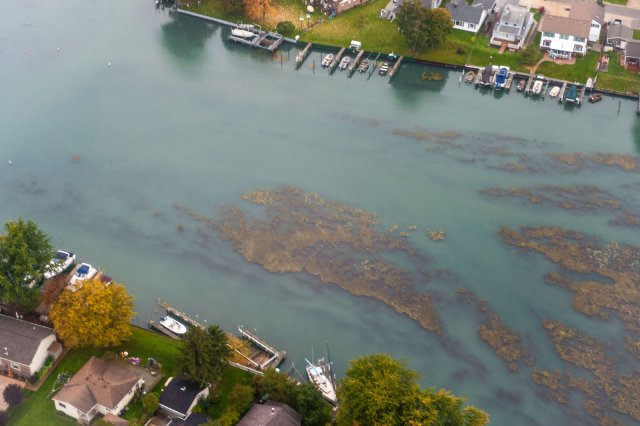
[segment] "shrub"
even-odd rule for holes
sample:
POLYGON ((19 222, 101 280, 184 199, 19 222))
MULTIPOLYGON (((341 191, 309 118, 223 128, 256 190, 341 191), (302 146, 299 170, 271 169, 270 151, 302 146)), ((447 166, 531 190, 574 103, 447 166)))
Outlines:
POLYGON ((4 389, 3 396, 6 403, 12 406, 14 405, 18 405, 24 400, 24 396, 22 390, 20 386, 16 384, 10 384, 4 389))
POLYGON ((159 399, 157 395, 152 393, 148 393, 150 394, 145 395, 142 401, 143 409, 145 414, 149 416, 153 415, 156 410, 158 409, 159 405, 159 399))
POLYGON ((0 411, 0 426, 4 426, 8 424, 8 419, 7 415, 5 411, 0 411))
POLYGON ((276 29, 277 32, 285 36, 291 36, 295 33, 296 29, 294 24, 292 22, 288 21, 282 21, 277 24, 276 29))

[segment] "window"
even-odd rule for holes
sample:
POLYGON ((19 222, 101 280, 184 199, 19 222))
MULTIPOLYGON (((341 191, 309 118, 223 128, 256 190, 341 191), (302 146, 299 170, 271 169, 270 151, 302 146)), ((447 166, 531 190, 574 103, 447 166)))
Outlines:
POLYGON ((551 43, 551 40, 546 40, 543 42, 543 46, 545 47, 549 47, 551 43))
POLYGON ((575 45, 574 47, 574 51, 578 52, 582 52, 583 48, 581 45, 575 45))
POLYGON ((476 28, 476 24, 468 24, 468 26, 470 29, 474 29, 476 28))
POLYGON ((592 23, 591 26, 593 28, 600 28, 600 24, 598 23, 592 23))
POLYGON ((463 26, 463 23, 460 21, 455 20, 454 23, 455 26, 463 26))
POLYGON ((20 364, 17 363, 12 361, 11 364, 11 368, 12 368, 19 371, 20 369, 20 364))
POLYGON ((543 35, 545 37, 553 38, 555 37, 555 33, 551 32, 544 32, 543 35))
POLYGON ((574 40, 577 42, 583 43, 585 42, 585 38, 581 37, 574 37, 574 40))
POLYGON ((569 39, 569 36, 564 34, 560 34, 559 37, 560 39, 567 40, 569 39))
POLYGON ((66 405, 60 402, 58 402, 58 406, 62 408, 66 408, 66 405))

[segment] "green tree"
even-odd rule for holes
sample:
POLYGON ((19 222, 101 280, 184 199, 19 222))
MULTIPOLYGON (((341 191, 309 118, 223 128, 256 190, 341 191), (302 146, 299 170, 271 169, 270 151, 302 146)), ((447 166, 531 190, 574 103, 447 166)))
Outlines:
POLYGON ((433 389, 421 390, 417 384, 418 374, 406 367, 404 363, 383 354, 366 355, 352 362, 338 388, 338 398, 340 405, 337 420, 338 425, 365 425, 382 424, 391 426, 395 425, 454 426, 482 426, 488 423, 488 414, 472 406, 463 409, 464 400, 444 390, 434 391, 433 389))
POLYGON ((281 34, 287 36, 292 36, 296 31, 295 25, 290 21, 282 21, 277 24, 276 31, 281 34))
POLYGON ((444 8, 436 8, 434 9, 428 9, 427 18, 427 45, 432 48, 443 42, 452 29, 452 25, 451 16, 448 10, 444 8))
POLYGON ((193 327, 185 334, 180 363, 181 368, 187 378, 203 385, 207 385, 215 382, 220 379, 223 369, 231 355, 231 349, 228 344, 228 338, 225 332, 217 325, 211 325, 206 330, 197 327, 193 327))
POLYGON ((296 411, 302 415, 302 426, 324 426, 330 423, 331 419, 331 409, 328 403, 324 400, 320 391, 311 383, 308 382, 297 387, 297 396, 295 406, 296 411))
POLYGON ((74 292, 66 288, 59 296, 56 302, 50 308, 50 317, 57 333, 64 341, 66 346, 70 348, 91 346, 96 348, 115 346, 129 338, 131 334, 131 321, 135 315, 133 299, 127 292, 124 286, 114 282, 106 286, 97 279, 93 279, 82 282, 74 292))
POLYGON ((411 50, 416 53, 422 51, 426 48, 432 48, 445 40, 452 27, 451 17, 448 11, 443 8, 429 9, 422 6, 420 0, 411 0, 403 3, 396 17, 396 22, 400 31, 411 50))
POLYGON ((542 56, 541 52, 539 51, 538 46, 534 43, 529 43, 523 51, 521 55, 521 61, 520 59, 521 64, 528 65, 534 65, 542 56))
MULTIPOLYGON (((238 419, 242 417, 251 407, 254 397, 254 389, 252 386, 236 383, 227 397, 226 405, 223 414, 226 413, 236 414, 238 419)), ((229 418, 235 417, 230 415, 229 418)))
POLYGON ((159 407, 159 398, 155 393, 150 393, 145 395, 142 401, 142 404, 144 412, 147 416, 152 416, 159 407))
POLYGON ((31 308, 38 302, 38 288, 29 288, 30 281, 39 279, 44 273, 49 262, 54 255, 54 251, 49 238, 33 221, 20 219, 14 221, 10 221, 5 224, 5 234, 0 241, 0 298, 4 303, 13 304, 26 308, 31 308))
POLYGON ((254 380, 254 384, 258 396, 269 395, 269 399, 276 401, 285 403, 295 409, 297 400, 297 384, 286 375, 277 372, 273 369, 269 369, 265 371, 263 376, 257 376, 254 380))
POLYGON ((227 13, 237 16, 241 16, 244 15, 245 9, 243 0, 223 0, 222 3, 223 7, 227 13))

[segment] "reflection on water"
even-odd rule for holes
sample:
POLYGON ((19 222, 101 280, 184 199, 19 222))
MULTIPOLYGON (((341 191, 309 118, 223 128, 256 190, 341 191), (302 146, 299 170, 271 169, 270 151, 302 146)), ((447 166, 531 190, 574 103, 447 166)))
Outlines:
POLYGON ((208 40, 214 33, 220 30, 220 26, 216 26, 203 22, 199 22, 194 18, 176 14, 171 14, 172 18, 161 26, 161 34, 162 44, 167 51, 176 59, 179 64, 190 67, 199 62, 202 61, 205 48, 208 40))

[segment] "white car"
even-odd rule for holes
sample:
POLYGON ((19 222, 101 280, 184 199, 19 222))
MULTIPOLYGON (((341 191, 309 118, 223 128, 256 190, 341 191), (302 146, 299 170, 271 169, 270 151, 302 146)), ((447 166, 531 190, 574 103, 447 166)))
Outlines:
POLYGON ((48 266, 47 270, 44 274, 45 279, 51 278, 61 273, 66 270, 75 262, 76 256, 74 253, 58 250, 55 254, 54 258, 50 262, 48 266))
POLYGON ((87 263, 82 263, 78 268, 70 280, 69 284, 72 286, 78 282, 87 280, 95 277, 97 273, 97 269, 87 263))

